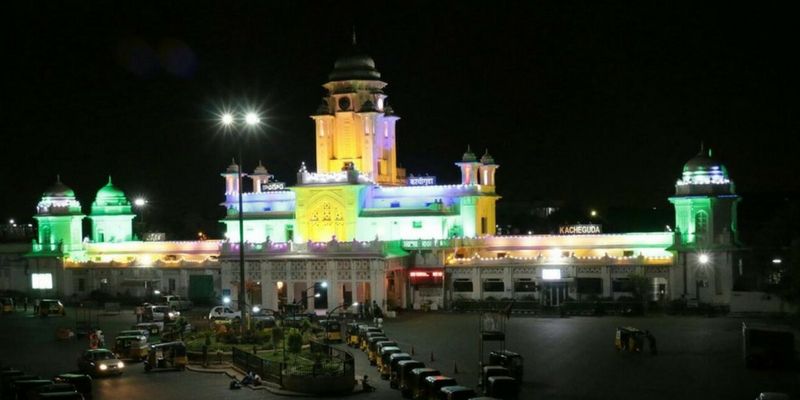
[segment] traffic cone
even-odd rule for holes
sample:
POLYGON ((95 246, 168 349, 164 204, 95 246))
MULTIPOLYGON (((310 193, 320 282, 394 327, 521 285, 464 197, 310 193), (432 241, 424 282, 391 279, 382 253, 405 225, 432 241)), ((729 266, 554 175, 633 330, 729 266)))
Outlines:
POLYGON ((456 361, 454 361, 454 372, 452 373, 457 374, 459 373, 456 361))
POLYGON ((433 352, 431 350, 430 357, 430 362, 434 362, 435 361, 433 352))

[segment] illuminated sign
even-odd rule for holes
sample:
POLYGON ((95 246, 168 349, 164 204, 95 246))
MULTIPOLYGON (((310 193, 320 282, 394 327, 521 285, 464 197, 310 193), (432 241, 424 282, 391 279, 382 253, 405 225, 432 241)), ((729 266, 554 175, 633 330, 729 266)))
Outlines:
POLYGON ((418 269, 409 271, 409 278, 411 285, 441 285, 443 281, 444 274, 443 270, 439 269, 424 270, 418 269))
POLYGON ((408 179, 408 184, 411 186, 429 186, 436 185, 436 176, 415 176, 411 175, 408 179))
POLYGON ((542 279, 545 280, 560 280, 562 276, 561 273, 561 269, 543 269, 542 272, 542 279))
POLYGON ((272 181, 274 182, 270 182, 262 184, 262 191, 266 192, 271 191, 280 191, 285 189, 285 184, 284 182, 280 182, 272 181))
POLYGON ((589 224, 585 225, 575 225, 559 226, 559 234, 598 234, 602 233, 601 225, 593 224, 589 224))
POLYGON ((32 287, 34 289, 53 289, 52 273, 31 273, 32 287))

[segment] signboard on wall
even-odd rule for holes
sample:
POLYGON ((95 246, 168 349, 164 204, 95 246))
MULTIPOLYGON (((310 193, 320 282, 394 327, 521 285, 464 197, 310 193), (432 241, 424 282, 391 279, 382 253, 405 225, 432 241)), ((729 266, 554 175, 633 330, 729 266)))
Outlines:
POLYGON ((567 225, 559 227, 559 234, 565 235, 572 234, 601 234, 602 232, 601 225, 595 224, 582 224, 578 225, 567 225))
POLYGON ((436 185, 436 176, 414 176, 412 175, 408 177, 408 184, 411 186, 427 186, 436 185))
POLYGON ((31 285, 32 289, 52 289, 53 285, 52 274, 50 273, 31 273, 31 285))
POLYGON ((441 286, 443 282, 444 273, 442 269, 413 269, 409 271, 409 280, 412 285, 441 286))

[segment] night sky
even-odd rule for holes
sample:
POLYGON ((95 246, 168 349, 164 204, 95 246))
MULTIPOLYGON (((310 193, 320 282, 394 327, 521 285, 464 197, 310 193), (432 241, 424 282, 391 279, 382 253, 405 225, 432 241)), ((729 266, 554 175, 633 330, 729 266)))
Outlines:
POLYGON ((277 178, 293 184, 300 161, 314 164, 314 125, 308 116, 316 110, 335 59, 348 50, 354 25, 360 46, 375 59, 398 121, 399 162, 411 173, 438 175, 440 183, 456 182, 459 170, 453 165, 469 143, 479 155, 487 147, 501 167, 497 176, 501 204, 540 199, 579 203, 588 207, 666 207, 684 163, 697 153, 702 140, 727 167, 741 194, 799 190, 798 131, 797 24, 792 11, 755 3, 737 9, 729 3, 712 4, 663 2, 614 4, 552 2, 548 4, 448 2, 285 2, 285 7, 268 2, 132 2, 86 1, 82 2, 19 2, 4 6, 3 119, 0 218, 30 221, 39 197, 58 175, 75 190, 86 212, 108 174, 132 198, 140 194, 152 201, 146 217, 174 238, 185 238, 200 228, 213 233, 223 212, 223 171, 236 151, 236 140, 219 133, 214 116, 223 105, 250 104, 259 108, 268 124, 260 136, 247 139, 244 170, 251 172, 259 158, 277 178))

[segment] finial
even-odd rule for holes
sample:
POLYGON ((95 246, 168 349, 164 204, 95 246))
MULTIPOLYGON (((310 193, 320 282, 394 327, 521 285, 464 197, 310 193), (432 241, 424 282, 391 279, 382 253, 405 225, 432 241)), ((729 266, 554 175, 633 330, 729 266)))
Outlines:
POLYGON ((259 166, 263 167, 262 162, 263 161, 259 160, 258 165, 259 166))
POLYGON ((486 148, 485 151, 485 155, 489 156, 487 155, 489 155, 488 148, 486 148))
POLYGON ((710 147, 708 150, 708 157, 711 158, 712 156, 712 150, 710 147))
POLYGON ((700 146, 700 150, 699 154, 702 155, 704 152, 704 141, 701 140, 700 146))
POLYGON ((236 157, 232 157, 232 165, 236 165, 235 158, 236 157))
POLYGON ((470 153, 471 151, 470 145, 468 143, 467 149, 467 153, 470 153))
POLYGON ((352 45, 355 46, 357 45, 357 41, 356 34, 355 25, 353 25, 352 28, 352 45))
POLYGON ((61 183, 60 176, 60 174, 57 174, 57 183, 61 183))
POLYGON ((108 183, 106 184, 111 185, 112 185, 112 180, 110 174, 108 177, 108 183))

